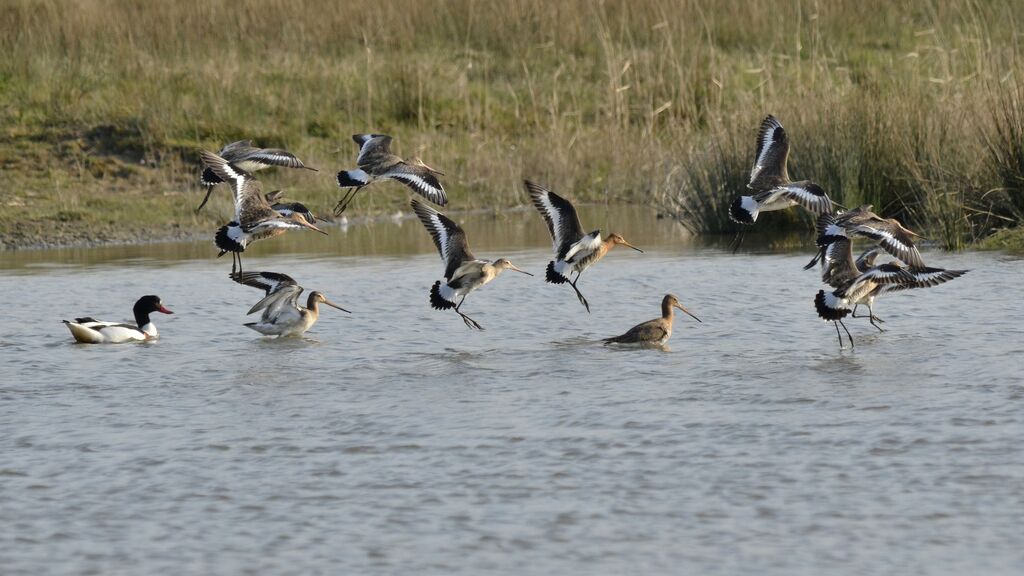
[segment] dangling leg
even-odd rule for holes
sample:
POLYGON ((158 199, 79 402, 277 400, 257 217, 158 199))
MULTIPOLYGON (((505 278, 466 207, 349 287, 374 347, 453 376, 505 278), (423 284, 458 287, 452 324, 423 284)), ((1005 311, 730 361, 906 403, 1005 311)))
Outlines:
POLYGON ((570 282, 577 295, 579 300, 585 307, 588 313, 590 313, 589 303, 579 290, 576 284, 582 272, 578 272, 574 280, 570 282))
POLYGON ((204 207, 208 200, 215 186, 206 186, 206 194, 203 200, 199 206, 195 210, 196 214, 204 207))
POLYGON ((731 252, 735 254, 743 243, 745 232, 745 228, 739 228, 734 238, 730 243, 731 252))
POLYGON ((855 348, 854 347, 854 343, 852 337, 844 323, 840 320, 838 320, 838 323, 841 324, 849 339, 851 345, 851 349, 855 348))
POLYGON ((868 304, 869 312, 869 320, 872 325, 877 328, 881 332, 885 332, 876 322, 880 323, 884 323, 884 321, 877 317, 873 313, 873 306, 870 304, 868 304))
POLYGON ((463 314, 460 310, 460 308, 465 299, 465 295, 464 294, 459 303, 455 308, 455 310, 462 318, 464 322, 469 328, 473 329, 484 330, 484 328, 478 323, 467 315, 463 314))
POLYGON ((839 326, 837 321, 833 321, 837 334, 839 340, 841 350, 843 346, 842 343, 842 339, 841 334, 839 330, 839 326))
POLYGON ((353 200, 355 195, 361 190, 362 186, 351 188, 347 190, 345 195, 336 206, 334 210, 334 214, 336 217, 342 215, 351 201, 353 200))

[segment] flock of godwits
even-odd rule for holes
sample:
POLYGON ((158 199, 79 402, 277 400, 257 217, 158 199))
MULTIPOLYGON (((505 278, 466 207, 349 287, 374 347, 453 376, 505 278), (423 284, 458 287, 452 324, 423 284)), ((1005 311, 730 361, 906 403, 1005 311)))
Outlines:
MULTIPOLYGON (((913 240, 921 237, 894 220, 880 218, 869 205, 846 211, 830 200, 821 187, 809 180, 791 181, 787 171, 789 144, 786 131, 771 114, 762 121, 757 138, 756 157, 748 186, 752 194, 738 197, 729 208, 730 219, 742 225, 753 224, 760 213, 800 206, 817 215, 817 254, 805 270, 820 262, 823 280, 832 290, 820 290, 813 300, 820 318, 834 323, 841 348, 843 341, 839 326, 845 330, 852 348, 854 340, 842 320, 865 304, 870 324, 882 331, 873 308, 875 298, 888 292, 934 286, 965 274, 965 270, 948 270, 926 266, 913 240), (866 238, 876 243, 854 259, 853 239, 866 238), (897 259, 879 265, 875 261, 883 251, 897 259)), ((241 253, 253 242, 303 228, 327 234, 316 226, 317 219, 301 202, 283 203, 281 191, 265 193, 252 173, 273 166, 309 169, 296 156, 284 150, 255 148, 247 140, 225 145, 218 154, 201 150, 204 167, 201 180, 207 194, 197 210, 203 208, 216 184, 229 182, 234 194, 234 219, 217 230, 214 238, 221 255, 232 253, 232 280, 264 291, 265 295, 247 313, 263 312, 259 321, 244 325, 268 336, 302 335, 319 319, 319 303, 349 312, 328 300, 321 291, 310 292, 303 307, 299 300, 304 289, 285 273, 242 271, 241 253)), ((503 258, 492 261, 478 259, 470 252, 465 233, 456 222, 414 197, 410 206, 430 234, 445 266, 444 279, 433 283, 428 298, 433 309, 453 309, 470 329, 484 329, 461 310, 467 295, 509 270, 533 276, 503 258)), ((590 305, 577 286, 581 274, 619 244, 643 252, 616 233, 601 237, 600 229, 585 233, 573 205, 564 198, 528 180, 524 183, 532 202, 545 221, 552 238, 555 257, 546 268, 546 282, 571 285, 580 303, 589 311, 590 305)), ((379 180, 397 180, 434 204, 445 206, 448 198, 437 177, 445 175, 415 157, 406 160, 390 152, 391 136, 379 134, 360 134, 352 137, 359 146, 357 169, 337 172, 337 184, 346 191, 333 212, 340 217, 359 190, 379 180)), ((149 315, 154 312, 171 313, 156 295, 139 298, 134 307, 136 325, 99 321, 86 317, 64 322, 79 343, 110 343, 152 340, 159 335, 149 315)), ((700 322, 671 293, 663 297, 661 317, 639 324, 620 336, 604 339, 604 343, 664 346, 672 334, 673 308, 678 308, 700 322)))

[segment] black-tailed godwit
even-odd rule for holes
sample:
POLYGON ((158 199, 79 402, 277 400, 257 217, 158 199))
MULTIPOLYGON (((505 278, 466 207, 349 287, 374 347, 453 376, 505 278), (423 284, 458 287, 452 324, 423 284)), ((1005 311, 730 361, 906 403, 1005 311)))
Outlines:
POLYGON ((391 136, 380 134, 356 134, 351 138, 361 146, 357 158, 358 169, 338 171, 337 180, 340 188, 349 189, 335 208, 334 215, 340 216, 361 188, 378 180, 391 179, 401 182, 434 204, 444 206, 447 202, 446 192, 436 176, 445 174, 430 167, 416 156, 406 160, 390 152, 391 136))
POLYGON ((635 326, 625 333, 619 336, 604 339, 605 344, 625 344, 659 346, 666 344, 672 334, 673 322, 673 308, 678 308, 699 322, 702 321, 681 304, 676 296, 672 294, 665 294, 661 304, 662 313, 661 317, 644 322, 635 326))
MULTIPOLYGON (((245 172, 250 174, 263 169, 276 166, 317 171, 317 169, 306 166, 294 154, 282 149, 257 148, 252 146, 251 140, 242 140, 227 144, 220 151, 218 155, 245 172)), ((206 189, 206 195, 196 211, 201 210, 207 202, 214 187, 224 181, 210 167, 204 167, 201 178, 201 183, 206 189)))
POLYGON ((496 278, 505 270, 511 270, 532 276, 532 274, 519 269, 503 257, 492 262, 476 259, 469 250, 465 234, 461 227, 452 220, 414 197, 411 202, 411 207, 430 234, 445 264, 444 281, 436 281, 430 291, 430 302, 433 308, 440 310, 453 309, 458 313, 468 327, 483 330, 481 325, 461 311, 461 306, 468 294, 496 278))
POLYGON ((250 308, 247 314, 252 314, 263 309, 260 321, 243 324, 264 335, 281 337, 302 335, 317 322, 319 315, 319 304, 324 304, 345 312, 349 311, 329 301, 322 292, 314 291, 308 295, 305 306, 299 305, 299 298, 304 290, 295 280, 284 274, 272 272, 241 272, 229 274, 231 279, 238 283, 260 289, 265 291, 266 296, 250 308))
POLYGON ((590 313, 589 303, 576 286, 581 273, 604 257, 616 245, 623 245, 642 253, 641 249, 630 244, 620 235, 616 233, 610 234, 602 240, 600 229, 585 234, 574 207, 569 201, 533 182, 526 180, 524 182, 533 203, 546 222, 553 241, 555 260, 549 262, 546 272, 546 281, 555 284, 570 283, 580 301, 590 313), (568 278, 575 271, 575 278, 568 278))

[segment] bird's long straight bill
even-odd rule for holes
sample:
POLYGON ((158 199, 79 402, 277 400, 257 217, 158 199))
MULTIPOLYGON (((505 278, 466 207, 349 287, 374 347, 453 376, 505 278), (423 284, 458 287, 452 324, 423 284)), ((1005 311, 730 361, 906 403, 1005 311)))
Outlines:
POLYGON ((702 321, 688 310, 680 304, 676 303, 678 304, 673 304, 674 306, 690 316, 696 320, 702 323, 702 321))
POLYGON ((510 269, 514 271, 522 273, 530 276, 534 276, 534 274, 525 271, 518 268, 514 266, 510 266, 510 269))
POLYGON ((297 220, 297 222, 301 225, 308 228, 325 235, 329 234, 325 231, 324 231, 312 224, 307 222, 303 219, 297 220))
POLYGON ((324 304, 332 307, 347 313, 351 313, 350 311, 339 306, 325 299, 323 301, 324 304))
POLYGON ((644 253, 644 251, 638 247, 634 246, 623 240, 621 243, 626 246, 635 250, 641 253, 644 253))

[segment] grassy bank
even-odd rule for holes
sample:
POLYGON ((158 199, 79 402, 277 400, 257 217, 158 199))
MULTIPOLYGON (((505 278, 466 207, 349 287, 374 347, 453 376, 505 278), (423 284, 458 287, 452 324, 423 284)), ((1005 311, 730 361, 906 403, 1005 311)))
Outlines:
MULTIPOLYGON (((268 146, 286 146, 323 173, 278 173, 266 179, 326 211, 339 197, 330 174, 352 164, 355 148, 348 135, 368 130, 392 133, 400 155, 418 154, 444 172, 454 207, 522 205, 521 178, 526 175, 580 198, 660 204, 696 233, 729 230, 723 205, 746 184, 758 121, 767 113, 777 114, 792 136, 791 174, 816 179, 844 205, 867 201, 886 212, 906 219, 952 248, 1019 223, 1024 213, 1024 88, 1019 11, 1013 1, 890 3, 878 0, 773 3, 654 0, 615 2, 520 0, 494 3, 477 0, 316 3, 284 1, 145 3, 122 1, 13 1, 0 8, 0 117, 4 131, 0 160, 8 185, 0 225, 4 245, 19 245, 49 229, 71 239, 97 239, 151 229, 168 236, 208 230, 228 212, 223 193, 212 211, 196 216, 196 149, 246 137, 268 146)), ((354 205, 355 212, 390 211, 402 205, 408 195, 386 184, 354 205)), ((772 215, 763 225, 786 227, 788 217, 772 215)))

